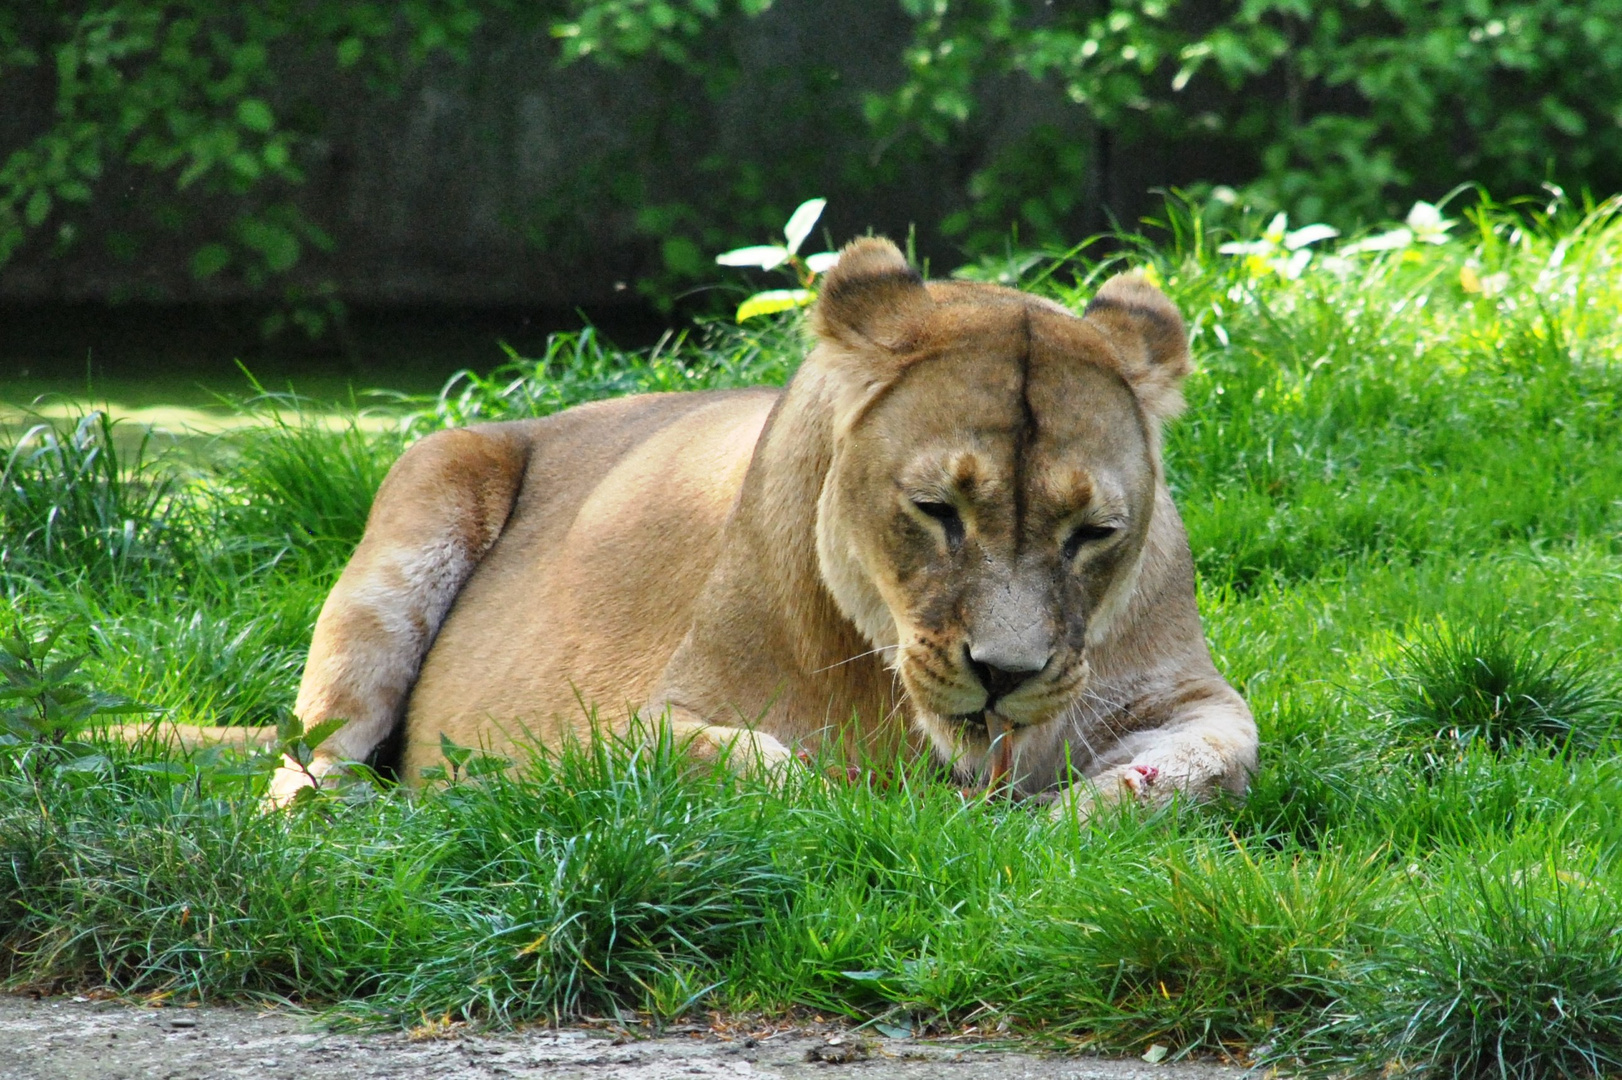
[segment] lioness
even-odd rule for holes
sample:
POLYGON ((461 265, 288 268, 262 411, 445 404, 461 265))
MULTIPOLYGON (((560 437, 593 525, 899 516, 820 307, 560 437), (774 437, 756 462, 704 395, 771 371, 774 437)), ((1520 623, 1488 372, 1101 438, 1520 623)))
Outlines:
MULTIPOLYGON (((403 778, 412 783, 440 756, 440 736, 501 751, 532 741, 549 748, 640 715, 666 724, 699 758, 729 751, 734 765, 775 768, 799 751, 835 746, 851 757, 935 753, 963 777, 1036 795, 1082 775, 1073 803, 1243 792, 1256 761, 1257 733, 1248 707, 1214 669, 1202 636, 1185 533, 1162 477, 1159 425, 1181 409, 1179 383, 1190 367, 1185 331, 1175 307, 1139 276, 1112 278, 1079 318, 1055 304, 1009 288, 923 281, 888 240, 856 240, 826 278, 810 319, 817 343, 786 389, 647 395, 590 404, 548 417, 436 433, 405 452, 380 489, 363 538, 320 613, 295 711, 307 725, 338 716, 348 721, 315 755, 314 776, 368 755, 404 719, 403 778)), ((275 777, 271 798, 284 801, 311 778, 289 766, 275 777)))

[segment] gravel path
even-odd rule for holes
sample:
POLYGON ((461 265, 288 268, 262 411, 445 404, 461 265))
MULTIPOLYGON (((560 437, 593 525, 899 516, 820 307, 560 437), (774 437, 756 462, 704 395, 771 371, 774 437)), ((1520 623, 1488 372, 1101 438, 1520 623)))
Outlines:
POLYGON ((1149 1064, 1142 1061, 1047 1056, 965 1048, 948 1043, 906 1039, 870 1039, 833 1029, 715 1033, 708 1030, 679 1030, 659 1038, 633 1039, 600 1030, 539 1030, 502 1034, 449 1033, 451 1037, 414 1040, 404 1034, 334 1034, 317 1027, 303 1013, 230 1008, 154 1009, 116 1003, 0 995, 0 1080, 378 1080, 417 1076, 446 1080, 545 1077, 549 1080, 668 1080, 698 1078, 893 1078, 924 1080, 1239 1080, 1244 1070, 1207 1063, 1149 1064))

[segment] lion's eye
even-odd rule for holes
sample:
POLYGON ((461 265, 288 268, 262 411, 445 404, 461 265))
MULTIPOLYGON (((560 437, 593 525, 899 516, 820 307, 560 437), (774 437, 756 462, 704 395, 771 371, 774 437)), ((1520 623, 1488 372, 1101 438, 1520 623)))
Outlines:
POLYGON ((1065 559, 1073 559, 1085 544, 1106 539, 1118 531, 1117 526, 1090 524, 1077 527, 1066 540, 1063 549, 1065 559))
POLYGON ((956 547, 964 538, 964 524, 956 508, 948 503, 936 501, 915 500, 914 505, 920 512, 940 523, 950 545, 956 547))

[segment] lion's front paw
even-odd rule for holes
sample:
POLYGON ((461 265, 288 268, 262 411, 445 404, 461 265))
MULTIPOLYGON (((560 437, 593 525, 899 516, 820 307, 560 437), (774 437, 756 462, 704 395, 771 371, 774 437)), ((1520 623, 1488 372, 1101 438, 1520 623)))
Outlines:
POLYGON ((1167 783, 1160 767, 1146 763, 1130 763, 1112 768, 1078 783, 1058 795, 1050 809, 1050 816, 1056 820, 1075 818, 1084 821, 1102 808, 1123 805, 1135 805, 1151 808, 1163 805, 1171 800, 1180 790, 1175 784, 1167 783))
POLYGON ((739 740, 733 751, 735 758, 738 753, 745 754, 745 765, 748 772, 753 773, 758 770, 774 774, 780 773, 801 765, 802 758, 773 736, 760 732, 748 731, 746 740, 739 740))
POLYGON ((291 804, 301 791, 321 786, 325 776, 337 767, 337 759, 329 759, 318 754, 305 769, 289 758, 284 757, 284 763, 275 772, 263 801, 263 809, 270 811, 283 809, 291 804))
POLYGON ((1125 791, 1130 793, 1139 803, 1148 803, 1154 799, 1160 776, 1160 770, 1156 765, 1142 764, 1135 764, 1124 767, 1118 782, 1125 791))
POLYGON ((701 730, 696 739, 704 745, 694 748, 701 759, 723 758, 735 773, 746 776, 783 776, 802 764, 803 758, 770 734, 749 729, 711 726, 701 730))

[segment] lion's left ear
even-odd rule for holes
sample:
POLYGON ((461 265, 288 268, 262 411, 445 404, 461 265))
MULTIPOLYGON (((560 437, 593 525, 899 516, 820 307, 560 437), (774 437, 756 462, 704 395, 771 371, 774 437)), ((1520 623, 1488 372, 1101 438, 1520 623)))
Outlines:
POLYGON ((1184 322, 1176 307, 1139 273, 1117 275, 1105 283, 1085 309, 1084 318, 1108 338, 1123 363, 1122 375, 1135 390, 1148 413, 1158 419, 1168 419, 1180 413, 1184 404, 1179 386, 1192 367, 1184 322))
POLYGON ((845 245, 838 262, 825 277, 810 320, 814 334, 822 341, 860 350, 892 350, 902 345, 908 328, 921 313, 934 305, 918 272, 891 241, 883 238, 865 237, 845 245))

